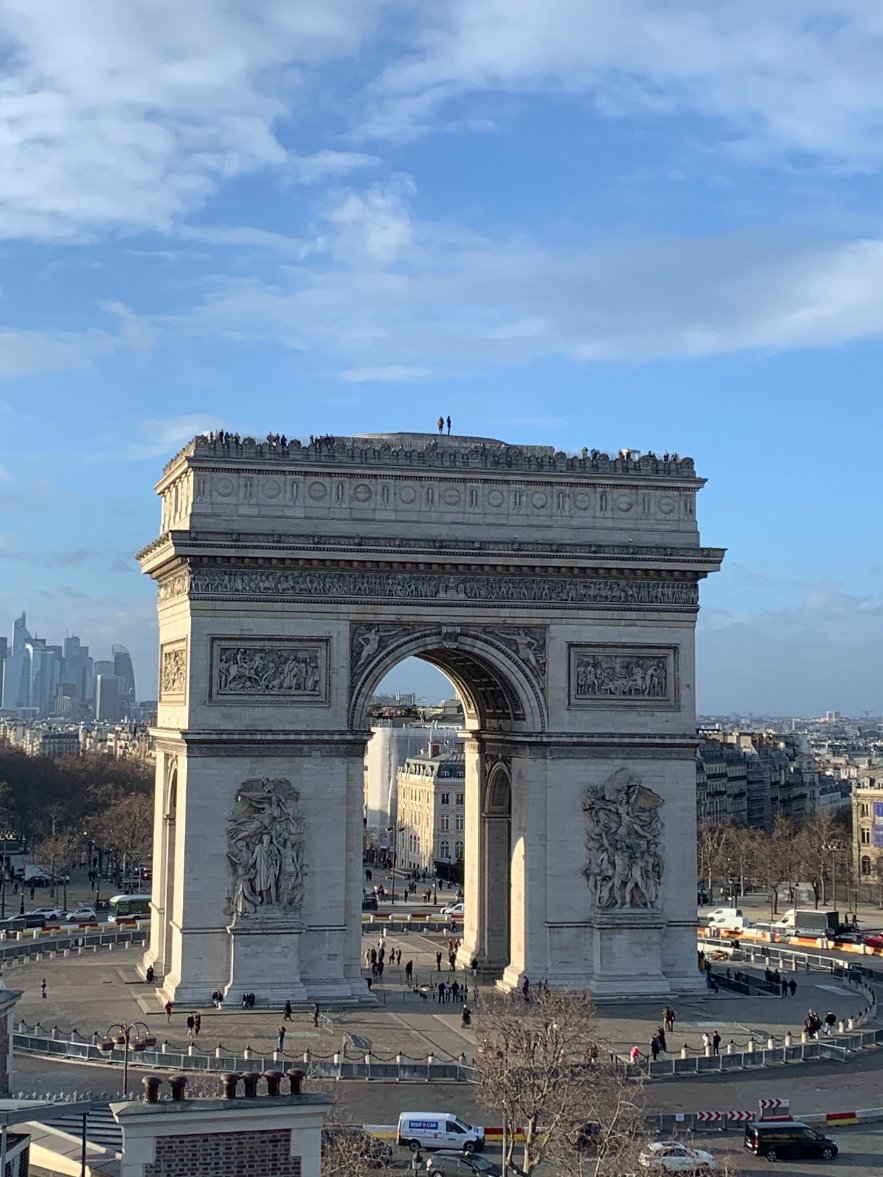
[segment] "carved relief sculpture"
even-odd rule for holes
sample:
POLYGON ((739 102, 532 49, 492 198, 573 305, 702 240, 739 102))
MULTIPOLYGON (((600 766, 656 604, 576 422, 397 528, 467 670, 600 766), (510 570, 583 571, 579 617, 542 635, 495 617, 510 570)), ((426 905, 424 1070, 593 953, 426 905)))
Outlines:
POLYGON ((379 655, 396 639, 407 634, 416 632, 408 627, 388 624, 363 624, 353 626, 351 637, 351 678, 354 683, 379 655))
POLYGON ((164 699, 173 696, 181 696, 185 695, 186 685, 187 653, 186 643, 163 646, 161 651, 160 670, 160 697, 164 699))
POLYGON ((646 707, 675 705, 677 681, 676 664, 677 647, 573 646, 570 653, 570 704, 622 704, 641 705, 646 707))
POLYGON ((235 698, 294 699, 305 701, 324 701, 326 690, 326 670, 327 648, 324 643, 307 644, 283 639, 250 640, 248 644, 230 644, 224 639, 215 639, 213 646, 213 697, 217 699, 235 698))
POLYGON ((280 920, 298 918, 302 907, 305 869, 303 860, 304 824, 299 805, 299 794, 287 779, 262 777, 246 780, 239 789, 227 829, 227 858, 229 870, 229 884, 225 911, 236 920, 253 917, 280 920))
POLYGON ((660 810, 663 803, 659 796, 641 785, 639 779, 624 767, 612 775, 601 786, 590 786, 584 795, 583 810, 587 820, 586 847, 588 856, 583 872, 597 906, 602 909, 654 910, 658 908, 659 893, 664 867, 661 851, 662 824, 660 810))
POLYGON ((534 675, 541 687, 545 685, 546 671, 546 631, 544 627, 519 627, 521 628, 485 630, 489 637, 499 640, 511 650, 528 671, 534 675))

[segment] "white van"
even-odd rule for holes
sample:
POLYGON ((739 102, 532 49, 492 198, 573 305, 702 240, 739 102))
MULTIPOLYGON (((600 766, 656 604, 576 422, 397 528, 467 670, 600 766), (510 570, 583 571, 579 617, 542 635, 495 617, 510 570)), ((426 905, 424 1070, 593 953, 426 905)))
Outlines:
POLYGON ((721 907, 711 911, 707 916, 707 927, 723 930, 742 930, 747 924, 741 909, 733 907, 721 907))
POLYGON ((465 1152, 480 1151, 484 1146, 484 1127, 470 1125, 455 1115, 448 1113, 420 1112, 404 1112, 399 1115, 396 1138, 398 1146, 406 1146, 416 1153, 419 1148, 432 1149, 454 1149, 465 1152))

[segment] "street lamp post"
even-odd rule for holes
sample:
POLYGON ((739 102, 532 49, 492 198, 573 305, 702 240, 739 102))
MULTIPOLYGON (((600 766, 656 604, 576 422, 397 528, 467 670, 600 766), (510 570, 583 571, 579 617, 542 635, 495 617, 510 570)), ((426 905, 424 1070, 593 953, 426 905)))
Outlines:
POLYGON ((145 1023, 138 1021, 131 1023, 112 1024, 107 1030, 104 1039, 98 1044, 101 1051, 108 1054, 118 1046, 122 1046, 124 1050, 122 1094, 128 1095, 128 1071, 130 1050, 137 1053, 142 1052, 156 1044, 156 1038, 145 1023))

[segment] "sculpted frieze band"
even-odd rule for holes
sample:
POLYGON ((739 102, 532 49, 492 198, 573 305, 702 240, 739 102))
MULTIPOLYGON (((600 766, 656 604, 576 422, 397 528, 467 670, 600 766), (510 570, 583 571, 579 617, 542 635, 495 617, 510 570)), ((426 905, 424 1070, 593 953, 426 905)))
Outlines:
POLYGON ((419 573, 324 571, 220 567, 194 568, 189 587, 192 597, 264 597, 390 601, 408 600, 453 603, 491 604, 512 602, 542 605, 580 606, 588 604, 620 606, 661 606, 696 607, 698 597, 695 581, 612 578, 462 575, 419 573))

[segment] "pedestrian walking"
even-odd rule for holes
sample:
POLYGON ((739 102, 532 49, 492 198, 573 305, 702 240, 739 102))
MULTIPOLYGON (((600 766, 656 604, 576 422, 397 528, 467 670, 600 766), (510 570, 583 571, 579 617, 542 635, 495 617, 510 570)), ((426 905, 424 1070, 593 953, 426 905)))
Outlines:
POLYGON ((286 1000, 284 1007, 283 1013, 283 1017, 285 1021, 292 1021, 292 1006, 290 1000, 286 1000))
POLYGON ((41 995, 44 1000, 47 996, 47 981, 45 977, 41 981, 41 995))
POLYGON ((712 1048, 712 1054, 715 1056, 719 1056, 720 1050, 721 1037, 718 1031, 716 1029, 711 1040, 712 1048))
POLYGON ((439 434, 443 434, 445 422, 443 416, 439 416, 437 424, 439 434))
POLYGON ((789 987, 788 982, 785 978, 781 978, 780 983, 780 995, 782 998, 786 997, 789 991, 789 987))
POLYGON ((702 1036, 702 1041, 706 1056, 710 1053, 711 1045, 712 1045, 710 1036, 706 1031, 702 1036))
POLYGON ((473 978, 477 977, 478 962, 477 957, 473 956, 470 963, 470 967, 473 978))
POLYGON ((284 1048, 284 1044, 286 1033, 286 1026, 280 1025, 278 1033, 278 1040, 277 1051, 282 1052, 284 1048))
POLYGON ((660 1051, 660 1044, 658 1039, 658 1035, 654 1034, 651 1039, 650 1046, 650 1050, 653 1061, 657 1061, 660 1051))
POLYGON ((164 1010, 167 1017, 167 1023, 170 1023, 173 1010, 173 1004, 170 1000, 165 1003, 164 1010))
POLYGON ((436 953, 437 970, 439 973, 441 969, 442 955, 443 955, 441 950, 438 950, 436 953))
POLYGON ((667 1052, 667 1041, 664 1029, 665 1028, 659 1027, 656 1032, 656 1036, 659 1042, 661 1052, 667 1052))
POLYGON ((35 886, 31 884, 30 891, 30 899, 33 901, 35 898, 35 886))
POLYGON ((194 1012, 194 1031, 196 1036, 198 1037, 200 1033, 201 1027, 201 1014, 198 1012, 194 1012))
POLYGON ((313 1007, 313 1024, 315 1028, 319 1026, 320 1011, 320 1007, 318 1003, 315 1003, 313 1007))
POLYGON ((666 1006, 663 1011, 663 1024, 666 1032, 673 1032, 676 1019, 675 1011, 670 1007, 666 1006))
POLYGON ((409 986, 412 982, 413 974, 413 960, 409 959, 406 963, 405 968, 405 975, 406 981, 409 986))
POLYGON ((837 1021, 836 1015, 830 1010, 826 1014, 824 1020, 827 1035, 831 1035, 833 1033, 834 1027, 837 1021))
POLYGON ((797 985, 795 979, 792 977, 788 982, 788 986, 790 994, 792 998, 795 996, 797 989, 797 985))
POLYGON ((639 1061, 640 1057, 640 1053, 639 1049, 637 1045, 633 1045, 629 1055, 631 1063, 635 1066, 639 1061))
POLYGON ((471 1011, 468 1006, 464 1005, 461 1017, 461 1027, 465 1029, 470 1027, 471 1023, 471 1011))
POLYGON ((521 988, 523 998, 525 1002, 529 1002, 530 998, 530 983, 529 978, 525 975, 521 988))
POLYGON ((446 986, 444 981, 440 981, 437 986, 438 996, 438 1000, 439 1004, 444 1003, 445 999, 446 991, 446 986))
POLYGON ((186 1024, 188 1035, 188 1037, 192 1038, 194 1033, 195 1019, 193 1013, 189 1013, 186 1019, 186 1024))
POLYGON ((449 414, 446 419, 447 433, 448 437, 451 433, 452 421, 449 414))

